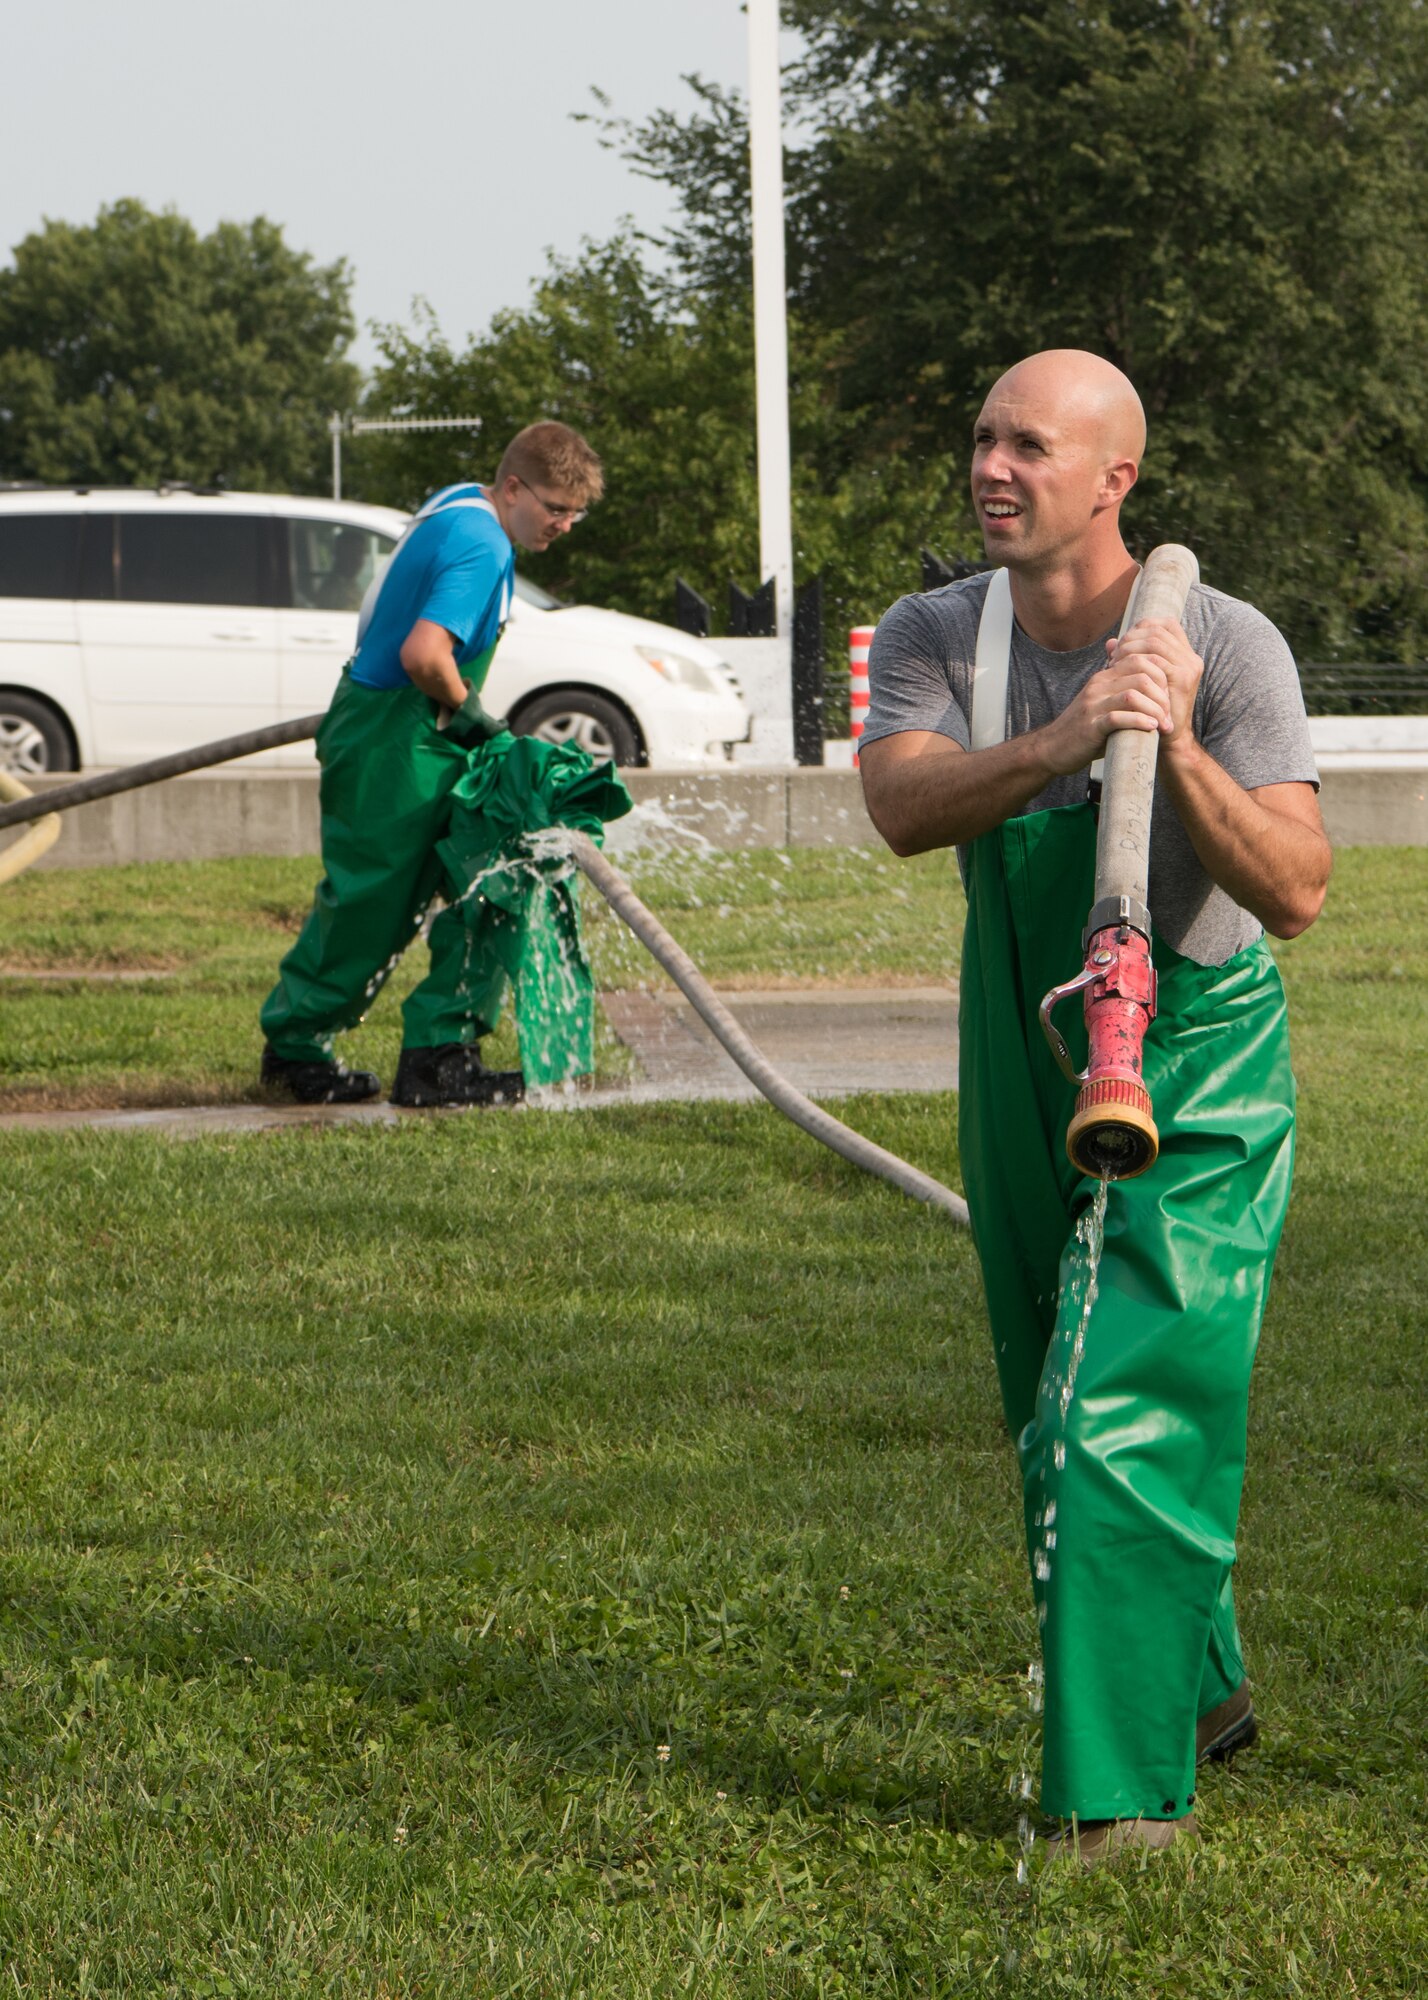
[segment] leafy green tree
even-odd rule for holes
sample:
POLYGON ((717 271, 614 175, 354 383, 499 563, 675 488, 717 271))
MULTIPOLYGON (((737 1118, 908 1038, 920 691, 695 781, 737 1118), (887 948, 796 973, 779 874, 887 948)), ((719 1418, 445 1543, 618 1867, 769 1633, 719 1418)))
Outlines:
MULTIPOLYGON (((786 0, 785 17, 804 32, 805 54, 789 81, 793 128, 804 136, 789 156, 791 298, 805 337, 821 343, 831 406, 818 485, 851 488, 841 566, 897 540, 969 547, 973 524, 959 495, 971 421, 992 378, 1018 355, 1049 345, 1087 346, 1126 367, 1147 402, 1152 445, 1129 524, 1142 545, 1175 538, 1195 546, 1208 580, 1259 601, 1308 657, 1407 657, 1428 650, 1428 42, 1423 0, 1038 0, 786 0)), ((672 247, 678 281, 731 304, 748 271, 738 104, 706 88, 695 116, 606 129, 639 169, 675 186, 683 209, 672 247)), ((864 573, 868 584, 888 582, 880 557, 864 573)))
POLYGON ((127 199, 102 210, 91 226, 50 222, 16 246, 11 267, 0 270, 0 475, 58 482, 152 483, 165 477, 254 488, 320 491, 326 474, 327 416, 356 402, 360 372, 344 357, 354 333, 347 265, 321 266, 286 244, 280 227, 260 217, 249 224, 222 223, 207 237, 173 211, 155 213, 127 199))
MULTIPOLYGON (((522 557, 522 569, 557 594, 667 620, 679 573, 710 597, 716 630, 723 627, 728 579, 747 589, 760 582, 751 311, 746 285, 704 289, 652 268, 635 241, 625 237, 553 266, 527 309, 499 314, 488 333, 455 353, 428 313, 410 327, 385 327, 365 410, 400 415, 478 414, 484 424, 478 438, 443 432, 359 438, 344 459, 349 492, 406 508, 451 479, 490 477, 506 441, 524 424, 545 416, 565 420, 587 435, 606 465, 607 496, 584 523, 543 557, 522 557)), ((916 581, 916 545, 907 543, 906 521, 946 513, 928 493, 893 495, 898 467, 862 467, 837 444, 842 418, 831 393, 827 341, 795 327, 790 368, 798 577, 825 576, 831 646, 847 625, 874 615, 888 596, 916 581)), ((953 468, 933 468, 930 484, 940 492, 953 468)), ((914 475, 925 490, 930 477, 920 465, 914 475)))
POLYGON ((522 568, 559 594, 667 618, 677 571, 695 580, 731 573, 752 580, 758 557, 751 340, 745 320, 673 311, 629 241, 621 238, 570 262, 555 262, 527 309, 499 314, 487 334, 456 354, 428 319, 411 329, 386 327, 367 407, 412 416, 477 413, 484 425, 477 441, 438 432, 358 441, 350 452, 352 490, 407 506, 453 477, 491 477, 508 438, 527 423, 546 417, 566 421, 587 436, 606 466, 607 496, 584 523, 543 557, 522 559, 522 568))

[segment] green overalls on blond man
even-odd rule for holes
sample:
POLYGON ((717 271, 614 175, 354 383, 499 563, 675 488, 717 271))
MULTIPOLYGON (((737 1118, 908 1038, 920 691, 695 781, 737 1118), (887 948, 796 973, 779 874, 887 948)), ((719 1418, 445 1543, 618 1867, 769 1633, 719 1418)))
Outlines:
MULTIPOLYGON (((593 1070, 594 988, 583 944, 571 862, 558 846, 532 853, 530 837, 558 827, 580 829, 599 844, 605 824, 628 812, 634 802, 610 763, 596 764, 584 750, 502 732, 481 746, 463 749, 436 725, 436 705, 417 689, 369 690, 345 675, 319 733, 323 854, 327 871, 307 923, 284 963, 261 1020, 271 1043, 300 1060, 324 1060, 335 1031, 357 1025, 439 893, 447 903, 429 926, 430 971, 403 1003, 404 1049, 422 1049, 472 1041, 495 1030, 508 984, 514 988, 523 1072, 533 1087, 564 1082, 593 1070)), ((494 646, 467 669, 479 694, 494 646)))
MULTIPOLYGON (((362 606, 355 651, 317 733, 323 875, 308 919, 259 1015, 268 1052, 281 1065, 327 1064, 335 1035, 360 1021, 424 919, 444 876, 436 845, 450 829, 452 792, 470 764, 470 744, 500 727, 478 707, 509 608, 514 575, 512 546, 484 490, 467 483, 437 491, 414 515, 362 606), (460 643, 457 657, 477 712, 469 722, 463 710, 444 729, 438 703, 413 684, 400 664, 400 647, 418 617, 444 625, 460 643)), ((430 925, 431 971, 403 1004, 403 1054, 478 1042, 497 1022, 505 975, 495 954, 482 949, 461 909, 447 908, 430 925)))
MULTIPOLYGON (((331 1058, 334 1034, 358 1025, 420 927, 445 875, 436 845, 451 830, 451 793, 468 771, 471 753, 438 728, 437 704, 417 687, 365 687, 345 672, 315 739, 320 760, 321 848, 325 871, 304 929, 281 963, 278 980, 260 1015, 267 1044, 288 1060, 320 1062, 331 1058)), ((461 907, 443 910, 429 926, 430 971, 403 1003, 403 1047, 421 1049, 477 1040, 495 1029, 507 974, 498 956, 476 948, 461 907)), ((479 694, 495 650, 494 645, 462 670, 479 694)))

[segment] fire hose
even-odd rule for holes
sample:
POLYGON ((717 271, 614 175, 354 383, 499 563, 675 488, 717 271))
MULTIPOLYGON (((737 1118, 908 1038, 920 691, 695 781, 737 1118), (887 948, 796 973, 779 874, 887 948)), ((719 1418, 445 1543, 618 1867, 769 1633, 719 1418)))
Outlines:
MULTIPOLYGON (((1097 842, 1094 899, 1083 934, 1084 965, 1079 975, 1049 991, 1040 1005, 1040 1022, 1059 1066, 1080 1087, 1066 1136, 1068 1158, 1084 1173, 1108 1180, 1131 1178, 1147 1170, 1158 1156, 1159 1140, 1142 1068, 1143 1039, 1156 1010, 1156 974, 1151 958, 1151 919, 1148 903, 1149 852, 1158 742, 1156 732, 1130 729, 1114 731, 1107 740, 1097 842), (1051 1015, 1062 1000, 1081 992, 1090 1053, 1086 1069, 1078 1072, 1051 1015)), ((1187 596, 1199 575, 1196 557, 1186 548, 1168 543, 1150 552, 1131 598, 1122 631, 1141 619, 1182 621, 1187 596)))
MULTIPOLYGON (((661 964, 744 1074, 776 1110, 841 1157, 965 1225, 968 1221, 967 1205, 956 1192, 847 1127, 800 1092, 767 1061, 686 954, 587 835, 571 834, 572 859, 617 915, 661 964)), ((0 807, 0 829, 52 815, 55 828, 44 844, 49 846, 59 829, 59 814, 73 807, 313 736, 323 717, 316 715, 229 738, 58 788, 39 799, 21 798, 0 807)), ((2 868, 14 848, 0 855, 0 880, 6 879, 2 868)))
POLYGON ((572 835, 572 858, 614 911, 664 968, 745 1075, 774 1107, 812 1136, 854 1164, 889 1181, 913 1197, 943 1210, 959 1223, 967 1224, 969 1214, 964 1200, 941 1183, 843 1125, 800 1092, 770 1065, 675 940, 666 932, 623 877, 585 834, 572 835))

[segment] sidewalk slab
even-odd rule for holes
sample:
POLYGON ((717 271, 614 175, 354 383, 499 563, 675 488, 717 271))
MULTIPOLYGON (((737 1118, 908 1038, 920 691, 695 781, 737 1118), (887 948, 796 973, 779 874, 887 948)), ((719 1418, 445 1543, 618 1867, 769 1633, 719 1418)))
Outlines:
MULTIPOLYGON (((729 991, 718 996, 771 1064, 800 1092, 825 1099, 866 1092, 942 1092, 956 1086, 956 991, 950 987, 729 991)), ((529 1108, 571 1110, 656 1102, 753 1101, 760 1096, 680 993, 628 991, 600 996, 607 1019, 637 1060, 641 1075, 629 1083, 534 1093, 529 1108)), ((356 1105, 314 1106, 258 1104, 0 1113, 0 1131, 57 1132, 81 1129, 164 1134, 180 1138, 354 1125, 391 1127, 411 1118, 493 1115, 481 1110, 408 1111, 380 1101, 356 1105)))
MULTIPOLYGON (((769 1062, 797 1088, 812 1097, 867 1091, 941 1091, 956 1087, 956 991, 946 988, 878 988, 874 989, 741 991, 718 996, 769 1062)), ((697 1065, 691 1064, 688 1079, 721 1076, 726 1084, 757 1094, 682 995, 659 995, 661 1008, 682 1027, 688 1039, 702 1043, 697 1065)), ((617 1028, 643 1067, 647 1061, 643 1044, 617 1028)))

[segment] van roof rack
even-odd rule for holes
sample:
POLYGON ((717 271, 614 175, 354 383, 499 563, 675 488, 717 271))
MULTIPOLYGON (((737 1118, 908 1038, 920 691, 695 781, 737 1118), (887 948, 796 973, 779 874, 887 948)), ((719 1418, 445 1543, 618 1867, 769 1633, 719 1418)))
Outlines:
POLYGON ((20 480, 0 479, 0 493, 66 493, 88 494, 97 491, 138 491, 151 490, 161 495, 172 493, 189 493, 205 496, 224 497, 230 489, 214 482, 203 483, 165 477, 156 481, 152 488, 107 485, 102 481, 82 481, 52 482, 40 480, 20 480))

